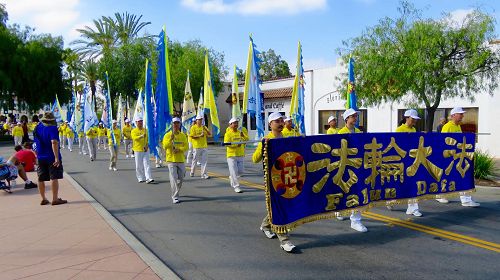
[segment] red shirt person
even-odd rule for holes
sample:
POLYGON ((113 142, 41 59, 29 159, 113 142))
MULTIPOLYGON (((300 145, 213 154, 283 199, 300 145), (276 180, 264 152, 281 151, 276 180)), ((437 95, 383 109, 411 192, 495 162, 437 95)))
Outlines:
POLYGON ((15 157, 17 158, 19 162, 24 163, 24 169, 26 172, 30 172, 35 170, 34 168, 36 161, 36 156, 32 149, 24 149, 19 145, 15 148, 16 150, 15 157))

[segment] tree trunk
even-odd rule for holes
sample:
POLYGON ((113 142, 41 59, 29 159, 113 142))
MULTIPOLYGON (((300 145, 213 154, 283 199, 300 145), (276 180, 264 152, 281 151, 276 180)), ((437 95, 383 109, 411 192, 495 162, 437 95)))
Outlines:
POLYGON ((434 115, 436 110, 436 107, 430 106, 432 107, 427 107, 426 110, 427 115, 426 118, 425 130, 428 132, 432 132, 433 130, 434 115))

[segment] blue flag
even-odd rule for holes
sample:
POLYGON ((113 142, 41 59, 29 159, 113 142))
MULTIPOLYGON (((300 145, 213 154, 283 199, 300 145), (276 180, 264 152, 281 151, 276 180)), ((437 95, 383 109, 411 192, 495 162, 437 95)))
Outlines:
POLYGON ((147 129, 148 141, 148 145, 150 152, 156 156, 159 156, 156 149, 158 140, 155 136, 155 131, 158 127, 155 127, 155 123, 153 107, 152 84, 152 71, 151 66, 148 60, 146 60, 146 68, 145 91, 145 95, 144 99, 145 109, 145 115, 144 122, 147 129))
POLYGON ((264 111, 263 104, 263 97, 262 93, 260 89, 260 78, 259 73, 260 67, 259 65, 260 61, 258 57, 259 52, 255 48, 256 46, 253 42, 253 40, 250 36, 250 42, 247 63, 244 92, 243 109, 243 114, 247 113, 256 118, 256 125, 257 131, 256 138, 259 139, 264 136, 264 119, 262 115, 264 111))
POLYGON ((170 80, 170 73, 168 55, 167 36, 166 36, 165 27, 160 34, 157 49, 159 54, 157 64, 157 81, 155 98, 156 110, 156 127, 154 135, 156 141, 161 141, 161 140, 166 132, 171 127, 172 123, 173 107, 172 94, 170 80))

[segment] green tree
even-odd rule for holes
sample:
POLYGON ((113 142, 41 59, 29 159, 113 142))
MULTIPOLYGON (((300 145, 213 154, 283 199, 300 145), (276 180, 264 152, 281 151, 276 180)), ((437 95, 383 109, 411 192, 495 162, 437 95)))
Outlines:
MULTIPOLYGON (((401 2, 400 17, 396 19, 384 18, 377 25, 369 28, 360 36, 344 42, 347 52, 339 51, 346 63, 351 55, 356 59, 356 91, 360 100, 367 106, 389 101, 400 101, 409 106, 425 106, 427 114, 426 130, 432 131, 434 113, 443 99, 458 97, 474 100, 476 94, 481 91, 488 91, 491 95, 498 85, 499 57, 499 50, 491 47, 488 42, 494 39, 494 18, 478 9, 467 15, 464 21, 458 24, 452 22, 450 14, 444 20, 422 19, 421 12, 407 2, 401 2)), ((340 90, 345 92, 346 76, 340 90)))
POLYGON ((5 27, 8 19, 8 15, 7 11, 5 7, 5 4, 1 3, 0 4, 0 25, 1 25, 5 27))
POLYGON ((76 29, 80 34, 81 39, 76 40, 70 43, 74 46, 74 50, 78 53, 85 57, 94 58, 103 55, 107 55, 117 40, 116 33, 112 28, 111 24, 103 18, 98 19, 93 21, 94 26, 86 26, 82 29, 76 29))
POLYGON ((78 84, 78 80, 82 78, 82 67, 83 67, 82 63, 83 63, 80 57, 80 55, 71 49, 70 50, 69 48, 64 50, 63 57, 64 62, 66 66, 66 72, 67 72, 69 76, 69 80, 73 82, 73 88, 77 93, 78 84))
POLYGON ((82 68, 83 72, 82 73, 86 81, 88 81, 91 91, 91 96, 92 100, 94 103, 94 109, 97 113, 97 111, 96 92, 99 72, 98 74, 98 63, 94 61, 95 60, 89 58, 83 62, 82 68))
POLYGON ((287 77, 292 76, 287 62, 281 58, 281 56, 275 53, 275 52, 272 48, 267 51, 262 52, 259 54, 259 58, 261 61, 260 68, 263 72, 261 76, 262 80, 266 80, 287 77))

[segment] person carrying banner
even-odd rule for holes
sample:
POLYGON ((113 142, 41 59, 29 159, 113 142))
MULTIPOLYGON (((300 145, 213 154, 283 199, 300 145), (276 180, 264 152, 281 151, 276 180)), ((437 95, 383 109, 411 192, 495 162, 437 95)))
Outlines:
MULTIPOLYGON (((463 119, 465 111, 460 107, 456 107, 451 110, 450 117, 450 121, 443 125, 441 132, 446 133, 462 133, 460 124, 463 119)), ((464 193, 460 193, 460 198, 462 206, 467 207, 479 207, 480 203, 474 201, 471 196, 464 193)), ((437 201, 441 203, 448 203, 449 201, 445 198, 438 198, 437 201)))
POLYGON ((98 135, 98 149, 99 151, 102 143, 103 150, 104 149, 105 149, 108 132, 108 130, 105 126, 104 128, 103 122, 99 122, 99 125, 97 129, 98 135))
POLYGON ((191 127, 190 132, 190 138, 191 136, 194 152, 193 159, 191 163, 191 167, 190 176, 193 178, 197 164, 195 163, 200 162, 201 164, 201 179, 208 179, 210 178, 207 173, 206 166, 207 168, 207 137, 212 135, 206 126, 202 125, 203 116, 196 116, 196 124, 191 127))
POLYGON ((66 140, 65 134, 66 128, 66 122, 63 122, 58 128, 61 149, 63 149, 65 148, 66 140))
MULTIPOLYGON (((361 133, 362 131, 355 127, 357 121, 358 115, 358 111, 350 108, 343 113, 343 118, 345 122, 345 126, 337 132, 338 134, 361 133)), ((360 212, 356 211, 352 211, 350 216, 351 224, 351 228, 359 232, 367 232, 367 228, 361 222, 362 218, 360 212)), ((338 219, 343 221, 343 217, 339 216, 338 219)))
MULTIPOLYGON (((280 248, 287 252, 293 252, 296 247, 289 239, 289 234, 276 234, 272 232, 268 214, 266 212, 266 215, 261 223, 260 230, 264 233, 267 238, 271 239, 277 236, 280 242, 280 248)), ((282 132, 284 125, 283 116, 278 112, 274 112, 269 115, 268 118, 269 125, 271 129, 270 133, 264 137, 264 139, 283 138, 282 132)), ((263 151, 262 142, 259 142, 257 148, 252 156, 253 163, 257 163, 262 161, 263 155, 263 151)))
POLYGON ((117 120, 113 120, 112 123, 112 129, 108 130, 108 144, 110 152, 110 163, 109 170, 117 171, 116 165, 118 153, 121 137, 121 132, 118 126, 117 125, 117 120), (113 136, 114 135, 115 142, 113 145, 113 136))
POLYGON ((132 143, 131 133, 132 127, 130 124, 130 120, 126 118, 124 122, 125 124, 122 130, 124 141, 125 152, 126 158, 133 158, 134 156, 132 153, 131 149, 132 143))
MULTIPOLYGON (((417 111, 413 109, 410 109, 404 112, 405 123, 402 124, 398 127, 397 127, 395 131, 398 132, 415 133, 416 131, 415 125, 420 118, 418 115, 417 111)), ((406 214, 411 215, 418 217, 422 217, 422 213, 419 210, 419 206, 418 202, 411 203, 409 202, 407 207, 406 214)), ((392 211, 392 206, 388 204, 387 208, 392 211)))
POLYGON ((183 179, 185 175, 185 158, 184 154, 188 147, 187 135, 181 131, 181 119, 177 117, 172 119, 173 126, 171 130, 163 136, 162 146, 166 153, 166 160, 169 171, 169 178, 172 194, 172 201, 175 205, 180 202, 179 197, 179 192, 182 186, 183 179))
POLYGON ((98 132, 96 127, 94 123, 88 130, 86 134, 87 141, 89 152, 91 162, 92 160, 93 162, 96 158, 97 150, 97 142, 98 132))
POLYGON ((282 132, 284 138, 285 137, 291 137, 300 136, 300 134, 297 130, 297 129, 293 127, 293 125, 291 117, 287 117, 284 121, 285 125, 282 132))
POLYGON ((78 133, 78 137, 79 151, 80 149, 79 154, 87 155, 86 147, 85 142, 86 144, 86 137, 84 132, 83 131, 79 131, 78 133))
POLYGON ((239 119, 233 117, 229 122, 230 127, 226 131, 224 138, 224 143, 227 144, 226 149, 226 153, 228 166, 230 175, 229 177, 231 186, 237 194, 242 192, 240 186, 238 178, 240 177, 240 170, 242 170, 242 166, 244 159, 245 143, 234 143, 237 142, 241 142, 248 141, 248 135, 243 132, 238 130, 239 123, 239 119))
POLYGON ((20 145, 22 144, 22 140, 24 136, 24 132, 22 127, 22 123, 21 122, 17 122, 17 125, 12 128, 12 135, 14 139, 14 146, 20 145))
POLYGON ((74 132, 72 128, 67 123, 64 134, 66 138, 67 142, 67 146, 69 151, 72 152, 72 148, 74 140, 74 132))
POLYGON ((337 134, 339 130, 337 127, 337 121, 336 117, 332 116, 331 115, 328 119, 327 124, 328 122, 329 127, 326 133, 327 134, 337 134))
POLYGON ((147 129, 143 125, 143 118, 139 116, 136 120, 136 127, 131 130, 131 137, 133 142, 132 149, 135 155, 136 175, 139 183, 147 182, 148 184, 154 182, 151 175, 150 166, 149 154, 148 149, 148 142, 147 129))

